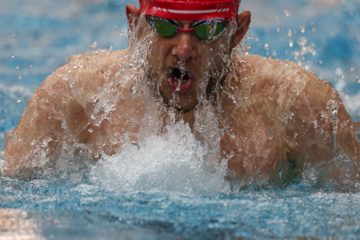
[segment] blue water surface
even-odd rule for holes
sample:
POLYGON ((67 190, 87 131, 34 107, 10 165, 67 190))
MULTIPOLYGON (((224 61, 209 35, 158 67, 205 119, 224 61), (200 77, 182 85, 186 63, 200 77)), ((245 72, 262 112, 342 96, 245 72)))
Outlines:
MULTIPOLYGON (((0 177, 0 239, 297 239, 319 238, 358 239, 360 235, 360 196, 357 185, 346 187, 313 181, 296 181, 282 188, 251 186, 243 186, 240 190, 233 186, 225 186, 224 192, 216 186, 213 191, 200 186, 198 182, 188 182, 180 188, 162 187, 160 179, 153 180, 154 185, 123 190, 116 178, 107 186, 97 183, 91 175, 91 167, 77 168, 77 172, 29 181, 0 177)), ((44 79, 67 61, 68 57, 74 54, 82 54, 92 47, 122 49, 127 47, 126 32, 125 1, 105 0, 39 0, 35 1, 13 0, 0 0, 0 148, 3 148, 4 133, 16 126, 29 98, 44 79)), ((341 94, 348 110, 354 120, 360 120, 360 2, 347 0, 321 0, 317 1, 297 0, 242 0, 241 9, 252 11, 251 39, 247 41, 250 53, 299 62, 306 70, 315 71, 319 77, 329 80, 341 94)), ((136 5, 137 1, 127 1, 136 5)))

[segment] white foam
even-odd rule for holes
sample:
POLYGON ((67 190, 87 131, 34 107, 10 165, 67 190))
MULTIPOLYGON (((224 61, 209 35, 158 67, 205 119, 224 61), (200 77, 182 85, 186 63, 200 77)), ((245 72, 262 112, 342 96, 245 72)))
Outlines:
POLYGON ((213 166, 205 161, 204 157, 207 153, 206 149, 195 139, 188 126, 184 122, 180 122, 172 126, 167 126, 167 132, 161 135, 153 135, 147 138, 139 144, 139 147, 132 145, 127 147, 125 151, 112 156, 106 156, 93 167, 90 174, 91 181, 108 189, 116 191, 171 191, 189 194, 203 194, 207 195, 212 194, 229 192, 229 184, 224 178, 227 168, 227 162, 224 161, 220 164, 213 166))

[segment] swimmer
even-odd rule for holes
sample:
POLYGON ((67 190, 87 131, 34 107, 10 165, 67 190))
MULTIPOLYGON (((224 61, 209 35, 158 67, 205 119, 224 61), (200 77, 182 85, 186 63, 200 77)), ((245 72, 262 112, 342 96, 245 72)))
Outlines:
POLYGON ((349 160, 353 163, 360 162, 359 122, 353 122, 336 91, 331 84, 316 77, 315 73, 306 71, 294 62, 271 59, 247 54, 242 41, 250 26, 251 14, 248 10, 238 14, 240 0, 140 0, 140 10, 130 4, 125 7, 129 25, 129 49, 116 51, 98 50, 70 57, 69 62, 49 76, 35 92, 15 129, 6 133, 4 155, 6 162, 5 175, 18 177, 31 170, 41 169, 44 163, 43 159, 60 159, 62 153, 67 151, 68 146, 76 146, 96 161, 102 154, 111 155, 125 149, 127 143, 136 144, 145 135, 146 129, 159 127, 159 134, 164 131, 164 126, 172 121, 183 121, 188 125, 200 142, 218 144, 220 151, 219 159, 228 159, 229 178, 269 180, 285 176, 287 170, 299 178, 306 167, 325 162, 324 174, 333 180, 339 180, 346 170, 339 167, 335 159, 349 160), (200 111, 210 114, 207 123, 216 125, 218 132, 212 135, 199 127, 200 111))

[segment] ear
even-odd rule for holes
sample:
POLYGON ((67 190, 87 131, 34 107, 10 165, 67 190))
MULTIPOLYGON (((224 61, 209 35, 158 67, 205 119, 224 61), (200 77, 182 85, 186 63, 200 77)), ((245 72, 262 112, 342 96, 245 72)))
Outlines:
POLYGON ((128 20, 128 27, 130 31, 133 31, 137 25, 138 24, 139 14, 138 10, 135 6, 131 4, 127 4, 126 7, 126 13, 128 20))
POLYGON ((232 48, 233 47, 236 47, 241 41, 245 35, 249 28, 251 20, 251 12, 249 11, 245 11, 243 12, 237 16, 237 29, 235 33, 235 37, 232 48))

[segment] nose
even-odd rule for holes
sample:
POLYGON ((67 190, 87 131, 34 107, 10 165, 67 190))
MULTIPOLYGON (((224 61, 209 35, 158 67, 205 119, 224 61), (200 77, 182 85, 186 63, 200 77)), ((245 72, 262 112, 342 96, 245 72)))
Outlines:
POLYGON ((172 50, 172 53, 180 59, 178 60, 184 61, 189 59, 194 58, 197 56, 197 52, 193 44, 191 33, 181 32, 182 33, 178 33, 176 37, 176 42, 172 50))

